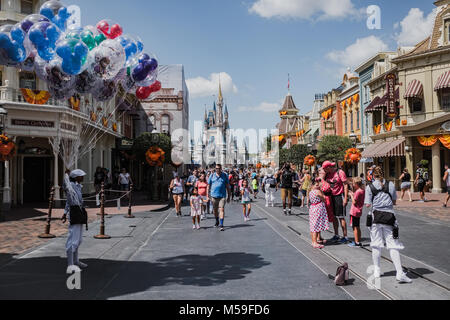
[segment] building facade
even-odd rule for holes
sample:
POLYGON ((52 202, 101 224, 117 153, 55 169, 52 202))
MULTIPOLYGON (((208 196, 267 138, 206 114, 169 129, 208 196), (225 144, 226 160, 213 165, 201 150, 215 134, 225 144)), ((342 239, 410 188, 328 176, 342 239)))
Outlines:
POLYGON ((343 89, 341 85, 338 89, 333 89, 324 96, 324 100, 323 107, 320 111, 321 117, 320 129, 320 133, 319 140, 324 136, 331 135, 337 135, 342 136, 343 134, 342 112, 343 114, 342 106, 340 102, 339 97, 343 89))
POLYGON ((283 147, 289 148, 297 144, 305 144, 304 138, 306 133, 308 129, 308 123, 309 119, 305 116, 298 114, 299 112, 290 93, 288 93, 286 97, 282 108, 279 112, 281 121, 277 124, 277 128, 279 132, 280 147, 285 146, 283 147))

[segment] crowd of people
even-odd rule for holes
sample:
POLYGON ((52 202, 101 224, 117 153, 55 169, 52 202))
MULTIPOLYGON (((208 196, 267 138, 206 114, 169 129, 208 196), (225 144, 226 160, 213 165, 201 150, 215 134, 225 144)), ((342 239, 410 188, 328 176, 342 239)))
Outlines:
MULTIPOLYGON (((398 223, 393 209, 397 199, 397 195, 394 184, 385 180, 383 171, 380 167, 372 166, 367 175, 349 179, 343 170, 333 162, 325 161, 321 166, 297 171, 294 165, 287 163, 277 170, 270 168, 259 170, 253 168, 223 169, 221 164, 209 169, 196 169, 182 178, 176 172, 170 186, 170 190, 173 195, 177 215, 181 217, 181 205, 184 200, 190 203, 193 229, 200 230, 200 224, 211 211, 216 219, 215 227, 224 230, 225 204, 238 200, 242 206, 243 221, 249 222, 253 199, 257 199, 258 192, 262 190, 265 194, 265 207, 275 207, 275 193, 280 189, 283 214, 287 216, 291 215, 294 203, 301 207, 308 206, 311 243, 314 248, 321 249, 328 244, 345 244, 354 248, 363 247, 361 236, 361 219, 364 205, 370 210, 366 224, 370 229, 371 245, 376 278, 381 276, 380 265, 381 248, 385 246, 389 251, 397 272, 397 281, 402 282, 412 282, 402 270, 399 251, 404 248, 398 238, 398 223), (330 239, 324 239, 322 233, 332 228, 335 235, 330 239), (354 237, 353 242, 348 239, 348 220, 354 237), (347 206, 350 206, 349 215, 347 220, 347 206)), ((406 169, 400 178, 406 183, 401 185, 405 192, 412 186, 407 184, 411 178, 406 169)))

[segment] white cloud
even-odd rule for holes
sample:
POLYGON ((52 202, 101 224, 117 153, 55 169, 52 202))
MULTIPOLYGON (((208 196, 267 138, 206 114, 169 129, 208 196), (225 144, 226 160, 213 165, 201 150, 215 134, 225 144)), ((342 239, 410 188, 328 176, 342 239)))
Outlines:
POLYGON ((379 52, 388 50, 388 45, 381 40, 377 37, 373 36, 369 36, 369 37, 357 39, 356 42, 350 45, 342 51, 335 50, 327 54, 327 58, 345 67, 355 68, 365 61, 379 52))
POLYGON ((238 111, 241 112, 247 112, 252 111, 268 113, 277 112, 281 109, 281 105, 277 103, 274 103, 262 102, 260 105, 251 107, 247 107, 243 106, 238 108, 238 111))
POLYGON ((212 73, 208 79, 201 77, 191 78, 186 80, 190 95, 193 98, 206 97, 218 94, 219 82, 219 78, 221 85, 223 93, 237 93, 238 91, 237 87, 234 84, 231 76, 225 72, 220 73, 212 73))
POLYGON ((437 12, 437 8, 432 11, 429 15, 425 17, 423 12, 417 8, 411 8, 407 16, 400 22, 395 24, 394 27, 396 29, 401 28, 401 31, 395 35, 398 45, 403 46, 411 46, 417 44, 426 38, 431 34, 437 12))
POLYGON ((351 0, 257 0, 249 9, 249 13, 254 13, 265 18, 290 18, 309 19, 317 17, 319 19, 332 19, 348 17, 357 15, 359 12, 355 8, 351 0))

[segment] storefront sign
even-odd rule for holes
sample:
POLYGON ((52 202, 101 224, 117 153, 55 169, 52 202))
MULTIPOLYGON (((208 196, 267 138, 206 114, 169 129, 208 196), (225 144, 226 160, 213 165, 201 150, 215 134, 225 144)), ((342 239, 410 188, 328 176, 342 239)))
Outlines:
POLYGON ((54 122, 46 121, 32 120, 12 119, 11 121, 12 125, 21 126, 40 127, 53 128, 55 127, 55 123, 54 122))
POLYGON ((119 150, 131 150, 134 143, 133 140, 125 138, 122 138, 117 140, 118 144, 118 146, 117 146, 119 150))
POLYGON ((397 115, 397 110, 395 96, 396 75, 393 73, 386 75, 387 96, 386 107, 387 107, 386 116, 389 118, 395 118, 397 115))
POLYGON ((77 127, 71 124, 66 123, 62 122, 60 126, 61 128, 62 129, 74 132, 77 132, 77 127))

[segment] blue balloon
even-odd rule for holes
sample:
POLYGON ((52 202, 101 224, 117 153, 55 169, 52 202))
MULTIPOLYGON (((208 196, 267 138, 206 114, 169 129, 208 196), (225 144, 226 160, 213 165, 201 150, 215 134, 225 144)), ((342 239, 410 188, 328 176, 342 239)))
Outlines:
POLYGON ((47 22, 40 22, 32 27, 29 32, 29 38, 32 43, 36 49, 39 56, 43 59, 47 61, 52 60, 55 54, 56 43, 60 36, 61 32, 53 23, 47 22))
POLYGON ((77 39, 68 39, 58 44, 56 51, 58 55, 62 60, 62 70, 66 73, 72 75, 78 75, 83 71, 82 68, 85 65, 89 51, 88 47, 81 41, 77 39))
POLYGON ((6 25, 1 28, 0 33, 0 50, 1 60, 3 64, 10 65, 16 65, 21 63, 25 61, 27 57, 27 53, 24 45, 25 35, 19 25, 12 26, 6 25))
POLYGON ((65 31, 66 31, 66 26, 67 22, 71 16, 71 14, 66 7, 63 6, 59 8, 58 12, 55 15, 54 9, 53 9, 49 7, 45 7, 43 6, 40 11, 40 14, 46 17, 57 26, 60 30, 65 31))
POLYGON ((138 62, 139 62, 137 66, 133 69, 132 74, 133 79, 137 82, 140 82, 145 80, 150 74, 152 72, 156 70, 158 66, 158 63, 156 59, 152 58, 148 55, 148 54, 144 53, 139 56, 138 62))
POLYGON ((21 27, 24 32, 27 33, 34 24, 43 21, 50 22, 50 20, 49 19, 42 15, 37 14, 33 14, 28 16, 21 22, 21 27))

